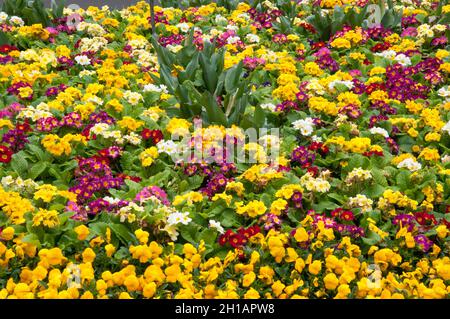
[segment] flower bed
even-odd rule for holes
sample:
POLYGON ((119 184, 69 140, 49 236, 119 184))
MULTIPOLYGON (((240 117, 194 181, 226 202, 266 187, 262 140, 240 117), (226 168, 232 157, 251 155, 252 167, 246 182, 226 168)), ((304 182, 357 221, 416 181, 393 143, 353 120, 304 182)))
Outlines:
POLYGON ((92 7, 76 12, 66 9, 50 28, 40 24, 24 25, 23 19, 0 12, 0 89, 0 298, 446 298, 450 292, 449 226, 450 222, 450 52, 448 48, 450 7, 430 2, 416 7, 398 2, 381 10, 381 24, 367 24, 367 0, 353 6, 345 0, 298 4, 289 1, 255 2, 255 6, 230 1, 225 8, 215 4, 183 9, 155 7, 155 33, 152 37, 150 7, 144 2, 120 11, 92 7))

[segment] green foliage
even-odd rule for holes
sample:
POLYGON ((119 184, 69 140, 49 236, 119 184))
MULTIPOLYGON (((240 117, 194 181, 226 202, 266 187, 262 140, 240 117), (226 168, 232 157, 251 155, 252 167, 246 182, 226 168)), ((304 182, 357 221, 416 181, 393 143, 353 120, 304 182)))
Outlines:
POLYGON ((185 0, 186 6, 193 7, 198 7, 203 5, 207 5, 211 3, 211 1, 209 0, 185 0))
POLYGON ((151 41, 157 53, 160 66, 159 78, 154 76, 155 81, 167 86, 169 92, 175 96, 180 105, 180 116, 187 119, 191 119, 195 117, 201 117, 206 124, 217 124, 228 126, 233 124, 240 125, 245 128, 250 126, 259 127, 264 124, 264 111, 257 106, 252 116, 246 112, 251 101, 249 95, 252 76, 244 77, 244 70, 242 62, 224 71, 225 48, 217 49, 213 43, 205 41, 203 51, 198 51, 193 42, 193 32, 185 40, 184 46, 179 52, 173 53, 161 45, 152 37, 151 41), (219 98, 223 101, 221 107, 218 102, 219 98), (178 70, 181 65, 182 71, 178 70))
POLYGON ((62 18, 65 5, 66 5, 66 0, 52 0, 51 3, 51 10, 53 18, 62 18))
POLYGON ((228 10, 234 10, 236 9, 238 5, 241 1, 237 0, 217 0, 216 2, 218 6, 226 8, 228 10))
POLYGON ((399 29, 401 25, 402 11, 403 10, 397 11, 394 8, 394 6, 392 0, 388 0, 387 2, 388 4, 388 8, 384 13, 381 20, 381 25, 382 23, 383 27, 395 30, 399 29))
POLYGON ((0 31, 0 45, 10 44, 10 41, 8 37, 5 33, 0 31))

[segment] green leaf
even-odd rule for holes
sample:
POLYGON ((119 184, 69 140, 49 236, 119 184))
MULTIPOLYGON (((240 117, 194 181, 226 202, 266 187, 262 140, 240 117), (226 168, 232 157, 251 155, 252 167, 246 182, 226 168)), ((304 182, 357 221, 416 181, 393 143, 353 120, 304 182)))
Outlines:
MULTIPOLYGON (((64 212, 66 213, 59 214, 58 218, 59 218, 60 223, 63 224, 72 216, 73 216, 74 213, 72 212, 64 212)), ((50 209, 54 209, 56 208, 52 208, 50 209)), ((64 208, 64 206, 61 207, 64 208)))
POLYGON ((31 153, 35 155, 39 161, 49 161, 51 158, 51 156, 47 153, 42 150, 39 146, 30 143, 28 144, 27 145, 27 149, 28 147, 31 151, 31 153))
POLYGON ((419 185, 420 188, 422 188, 430 184, 434 184, 434 183, 436 180, 436 175, 433 173, 429 172, 425 174, 424 175, 420 184, 419 185))
POLYGON ((198 68, 199 65, 198 60, 198 54, 196 54, 189 63, 185 69, 185 70, 180 72, 179 75, 180 83, 182 83, 187 80, 194 81, 195 79, 195 72, 198 68))
POLYGON ((190 243, 194 245, 195 245, 199 242, 196 239, 198 235, 198 232, 200 227, 199 226, 192 223, 188 224, 190 225, 184 225, 180 227, 180 233, 181 237, 190 243))
POLYGON ((9 38, 8 37, 4 32, 0 31, 0 45, 10 44, 9 38))
POLYGON ((372 176, 374 181, 382 186, 388 186, 388 182, 385 176, 384 175, 384 171, 383 171, 379 169, 373 168, 371 171, 372 176))
POLYGON ((371 246, 376 244, 380 242, 382 239, 379 235, 371 231, 369 231, 369 236, 361 239, 367 245, 371 246))
POLYGON ((226 117, 224 113, 219 107, 214 97, 210 92, 207 91, 203 93, 202 98, 202 102, 207 114, 207 121, 212 124, 217 124, 225 126, 227 126, 227 121, 226 117))
POLYGON ((131 243, 136 242, 136 240, 134 236, 126 226, 121 224, 111 224, 109 225, 108 225, 114 234, 126 245, 130 244, 131 243))
POLYGON ((334 199, 341 204, 343 204, 345 202, 345 198, 343 196, 336 193, 329 193, 331 194, 327 194, 327 196, 333 199, 334 199))
POLYGON ((182 193, 186 191, 187 190, 188 190, 189 183, 185 180, 181 181, 178 187, 178 192, 182 193))
POLYGON ((173 64, 173 60, 174 58, 173 53, 166 48, 160 45, 154 37, 150 37, 150 41, 155 50, 157 54, 160 65, 164 65, 170 68, 173 64))
POLYGON ((37 235, 33 233, 28 233, 28 234, 24 236, 21 240, 23 242, 32 244, 36 246, 40 247, 40 243, 39 239, 37 235))
POLYGON ((353 154, 351 158, 349 160, 347 167, 344 168, 349 171, 350 171, 354 169, 354 168, 358 168, 360 167, 365 169, 366 168, 369 166, 369 160, 361 155, 357 154, 353 154))
POLYGON ((160 78, 165 85, 166 85, 168 90, 171 94, 175 94, 175 91, 179 84, 177 78, 173 77, 168 66, 161 63, 160 68, 160 78))
POLYGON ((129 252, 127 248, 125 247, 121 247, 114 255, 114 257, 115 259, 120 261, 129 257, 129 252))
POLYGON ((129 179, 125 179, 124 181, 125 183, 128 187, 132 191, 137 193, 142 188, 140 184, 133 181, 129 179))
POLYGON ((386 27, 387 28, 392 26, 394 22, 394 16, 391 9, 390 9, 386 11, 381 21, 382 25, 386 27))
POLYGON ((228 70, 225 77, 225 90, 228 92, 232 92, 236 90, 240 79, 241 79, 242 69, 243 71, 243 64, 241 60, 239 63, 228 70))
POLYGON ((333 14, 333 21, 331 25, 331 32, 334 33, 335 33, 341 29, 342 29, 343 22, 345 15, 341 6, 335 6, 333 14))
POLYGON ((47 163, 38 162, 31 167, 29 173, 28 172, 28 177, 34 180, 35 179, 40 175, 47 169, 48 165, 47 163))
POLYGON ((396 177, 396 182, 399 187, 403 190, 409 189, 412 185, 410 183, 410 172, 405 170, 403 170, 399 172, 396 177))
POLYGON ((204 240, 204 241, 206 245, 213 245, 217 237, 217 231, 210 229, 206 228, 208 229, 204 229, 199 235, 198 238, 198 242, 200 242, 200 240, 204 240))
POLYGON ((253 121, 257 129, 258 128, 263 127, 265 120, 266 119, 264 110, 261 108, 259 104, 255 106, 254 116, 253 121))
POLYGON ((220 221, 223 227, 236 227, 240 224, 237 216, 234 210, 230 209, 226 209, 220 216, 220 221))
POLYGON ((26 176, 28 169, 28 162, 24 157, 24 152, 22 151, 13 155, 12 158, 11 163, 10 163, 12 168, 19 176, 24 177, 26 176))
POLYGON ((57 18, 61 18, 63 16, 63 12, 66 2, 66 0, 57 0, 59 1, 52 0, 51 2, 51 6, 53 17, 57 18))
POLYGON ((340 206, 333 202, 324 200, 320 200, 320 202, 312 205, 313 209, 319 212, 322 212, 326 210, 329 211, 330 211, 335 209, 340 206))
POLYGON ((187 180, 189 184, 190 189, 194 190, 199 188, 202 184, 204 179, 205 178, 199 175, 195 175, 193 176, 188 178, 187 180))
POLYGON ((108 224, 104 222, 94 222, 89 224, 89 227, 92 232, 98 236, 103 236, 106 234, 106 230, 108 226, 108 224))
POLYGON ((369 196, 371 198, 376 198, 380 197, 383 193, 385 189, 386 188, 379 184, 373 184, 366 188, 364 191, 368 197, 369 196))
POLYGON ((159 186, 161 187, 165 185, 169 179, 171 175, 171 170, 169 169, 163 170, 165 171, 160 172, 144 181, 146 186, 159 186))
POLYGON ((200 66, 202 67, 202 74, 204 82, 206 86, 211 94, 215 91, 217 85, 218 79, 217 71, 212 60, 208 60, 208 59, 205 54, 200 54, 199 57, 200 66))

